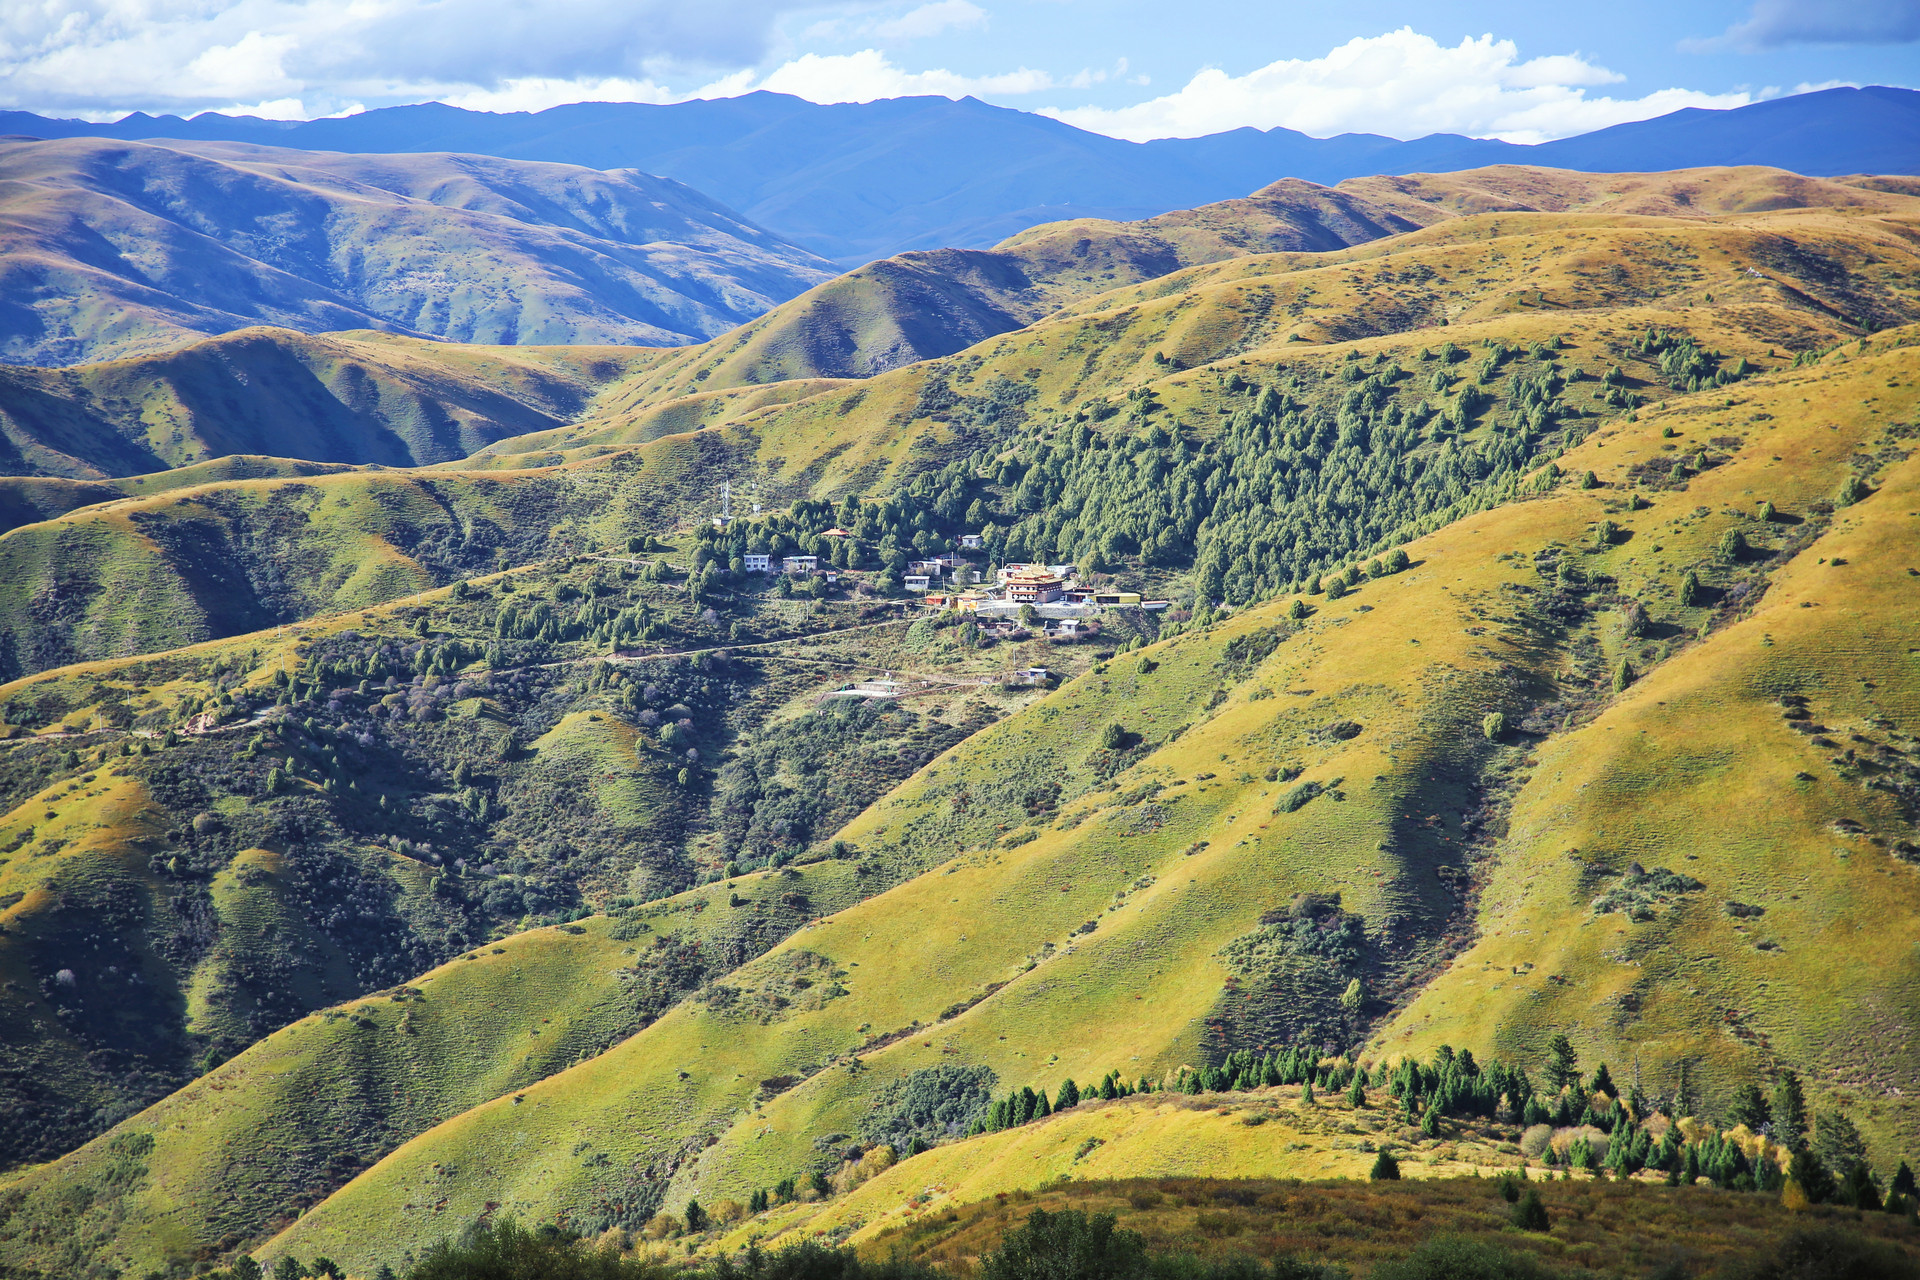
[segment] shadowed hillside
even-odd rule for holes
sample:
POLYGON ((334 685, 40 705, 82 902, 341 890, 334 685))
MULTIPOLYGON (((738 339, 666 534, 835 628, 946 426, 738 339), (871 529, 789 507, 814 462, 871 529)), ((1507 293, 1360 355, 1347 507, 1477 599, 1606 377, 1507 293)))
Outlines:
POLYGON ((500 439, 548 429, 577 416, 598 387, 657 354, 618 347, 523 348, 456 345, 368 333, 310 336, 277 329, 246 329, 173 352, 55 370, 0 365, 0 431, 7 451, 0 464, 12 476, 47 475, 89 480, 137 476, 233 455, 264 455, 330 463, 406 466, 456 460, 500 439))
POLYGON ((826 265, 685 186, 628 170, 609 172, 460 155, 372 156, 315 155, 235 144, 156 145, 84 139, 46 142, 16 139, 0 143, 6 234, 0 251, 0 287, 8 301, 0 322, 0 356, 15 364, 64 364, 169 349, 201 336, 264 323, 305 331, 372 328, 483 343, 679 344, 722 333, 826 277, 826 265))

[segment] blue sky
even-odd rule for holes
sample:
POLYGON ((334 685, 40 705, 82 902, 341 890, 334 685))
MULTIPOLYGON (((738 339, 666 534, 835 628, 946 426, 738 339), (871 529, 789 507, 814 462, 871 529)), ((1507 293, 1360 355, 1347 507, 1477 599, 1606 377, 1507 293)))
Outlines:
POLYGON ((1320 136, 1356 129, 1409 137, 1440 130, 1534 142, 1687 106, 1722 107, 1834 83, 1920 85, 1920 0, 1608 0, 1603 4, 1361 0, 1309 4, 1224 0, 506 0, 41 0, 0 7, 0 105, 95 118, 144 111, 236 110, 293 119, 431 99, 486 110, 527 110, 578 100, 667 101, 769 88, 829 102, 921 93, 969 94, 1124 137, 1186 136, 1246 125, 1295 127, 1320 136))

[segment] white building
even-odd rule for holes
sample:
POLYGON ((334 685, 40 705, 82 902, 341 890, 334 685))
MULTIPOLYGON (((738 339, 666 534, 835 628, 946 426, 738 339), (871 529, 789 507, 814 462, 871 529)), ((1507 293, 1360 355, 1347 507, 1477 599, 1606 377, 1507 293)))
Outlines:
POLYGON ((817 570, 819 563, 819 557, 811 555, 786 556, 782 563, 782 572, 791 575, 810 574, 817 570))
POLYGON ((766 554, 759 554, 747 553, 743 557, 745 571, 749 573, 770 573, 770 556, 766 554))

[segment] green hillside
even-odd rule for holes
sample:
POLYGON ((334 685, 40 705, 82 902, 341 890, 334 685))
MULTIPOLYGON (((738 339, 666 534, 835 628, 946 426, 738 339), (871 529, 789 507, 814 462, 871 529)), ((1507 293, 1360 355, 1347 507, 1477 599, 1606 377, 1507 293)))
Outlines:
POLYGON ((320 463, 408 466, 459 459, 496 440, 551 428, 578 415, 596 388, 659 354, 623 348, 474 347, 368 333, 310 336, 279 329, 245 329, 168 353, 53 370, 0 365, 0 432, 7 450, 0 463, 10 475, 96 480, 165 471, 235 455, 268 455, 320 463))
MULTIPOLYGON (((1093 1078, 1112 1067, 1153 1078, 1253 1037, 1286 1039, 1303 1017, 1337 1021, 1346 1012, 1333 998, 1352 972, 1383 1014, 1469 941, 1482 877, 1523 873, 1525 852, 1509 843, 1548 772, 1530 759, 1596 754, 1618 715, 1715 660, 1722 645, 1803 613, 1786 586, 1859 528, 1901 529, 1912 466, 1879 452, 1915 405, 1908 393, 1915 355, 1895 334, 1882 352, 1775 378, 1735 399, 1742 418, 1777 424, 1686 478, 1686 494, 1640 485, 1651 521, 1686 514, 1654 550, 1620 531, 1603 551, 1595 534, 1621 490, 1571 486, 1468 519, 1409 546, 1413 567, 1321 609, 1242 679, 1227 678, 1255 636, 1288 630, 1279 604, 1115 662, 957 748, 841 833, 870 857, 926 846, 961 851, 946 867, 831 917, 731 977, 735 996, 683 1005, 610 1053, 543 1082, 517 1107, 497 1102, 423 1135, 307 1214, 268 1249, 329 1252, 363 1268, 422 1243, 492 1200, 531 1216, 638 1225, 633 1209, 732 1199, 839 1156, 815 1139, 856 1133, 886 1086, 938 1065, 987 1066, 1006 1085, 1093 1078), (1234 974, 1220 955, 1300 893, 1332 895, 1365 925, 1368 944, 1355 969, 1234 974), (1753 528, 1754 496, 1790 441, 1808 450, 1779 510, 1804 521, 1780 558, 1720 559, 1724 534, 1753 528), (829 966, 844 993, 821 1008, 756 1017, 754 1000, 800 964, 829 966), (1118 721, 1144 737, 1136 757, 1104 784, 1086 747, 1098 725, 1118 721), (1062 786, 1056 806, 1015 839, 991 839, 998 826, 1019 824, 1034 772, 1062 786), (1841 492, 1859 457, 1870 494, 1828 527, 1808 494, 1841 492), (1487 605, 1529 599, 1552 606, 1552 625, 1501 632, 1487 605), (1689 569, 1710 586, 1712 600, 1678 610, 1640 584, 1677 582, 1689 569), (1623 586, 1672 632, 1621 636, 1623 586), (1617 654, 1645 666, 1621 697, 1610 694, 1617 654), (485 1171, 475 1183, 435 1180, 434 1162, 485 1171), (577 1154, 603 1151, 614 1169, 649 1169, 638 1184, 577 1154), (1294 996, 1263 1010, 1259 982, 1278 982, 1294 996), (1481 722, 1496 710, 1515 728, 1490 740, 1481 722), (1267 782, 1262 771, 1297 769, 1299 782, 1267 782), (769 1098, 758 1081, 799 1077, 769 1098), (1194 696, 1220 683, 1225 701, 1194 696)), ((1702 1033, 1728 1038, 1723 1069, 1700 1077, 1704 1106, 1723 1109, 1734 1083, 1780 1062, 1687 1002, 1646 1001, 1630 1038, 1582 1044, 1661 1090, 1702 1033)), ((1823 917, 1866 893, 1881 937, 1904 936, 1920 897, 1890 843, 1839 865, 1828 848, 1801 857, 1821 874, 1793 876, 1823 917)), ((1855 1072, 1893 1072, 1871 1098, 1812 1079, 1818 1102, 1849 1107, 1883 1167, 1903 1153, 1905 1029, 1848 1047, 1855 1072)), ((1593 1009, 1610 991, 1609 971, 1537 964, 1540 976, 1478 994, 1473 1019, 1503 1006, 1526 1018, 1526 1041, 1475 1045, 1483 1053, 1533 1049, 1564 1022, 1537 1017, 1534 990, 1569 984, 1569 1008, 1593 1009)), ((1828 978, 1783 967, 1771 974, 1766 1044, 1819 1034, 1828 978)), ((1659 420, 1628 424, 1569 455, 1570 469, 1625 456, 1664 461, 1659 420)), ((1860 994, 1879 1008, 1910 979, 1886 947, 1861 947, 1860 994)), ((1715 902, 1698 945, 1727 966, 1754 949, 1715 902)), ((1900 609, 1912 577, 1890 562, 1862 595, 1900 609)), ((1472 1043, 1476 1023, 1419 1018, 1421 1037, 1472 1043)), ((1153 1174, 1180 1155, 1149 1136, 1126 1171, 1153 1174)), ((1912 674, 1898 661, 1876 674, 1885 700, 1912 697, 1912 674)), ((1773 928, 1787 957, 1816 940, 1788 919, 1773 928)), ((1820 616, 1854 633, 1857 605, 1820 616)), ((1651 901, 1655 922, 1696 908, 1651 901)), ((1446 980, 1401 1017, 1433 1009, 1446 980)), ((1614 806, 1622 837, 1639 810, 1614 806)))
POLYGON ((366 1276, 489 1214, 560 1224, 658 1254, 689 1204, 749 1206, 794 1179, 772 1208, 673 1241, 677 1254, 784 1234, 856 1239, 1059 1177, 1178 1177, 1209 1169, 1313 1177, 1362 1172, 1383 1142, 1434 1175, 1511 1161, 1530 1121, 1479 1132, 1431 1107, 1347 1122, 1282 1092, 1233 1104, 1239 1124, 1158 1093, 967 1138, 987 1099, 1112 1074, 1159 1089, 1246 1051, 1307 1041, 1381 1076, 1452 1046, 1541 1075, 1552 1035, 1703 1151, 1744 1085, 1800 1071, 1814 1111, 1851 1117, 1882 1180, 1910 1150, 1915 815, 1907 648, 1919 306, 1906 198, 1833 183, 1799 195, 1771 173, 1591 179, 1496 171, 1402 183, 1434 224, 1350 249, 1225 257, 1073 302, 1016 332, 873 378, 747 383, 655 399, 644 370, 561 424, 434 469, 223 479, 78 509, 0 536, 17 681, 1 688, 0 1025, 18 1171, 0 1193, 0 1264, 28 1274, 183 1273, 244 1246, 263 1259, 323 1254, 366 1276), (897 599, 906 560, 950 547, 978 532, 982 561, 1073 560, 1092 581, 1170 598, 1166 612, 1110 611, 1093 645, 1002 639, 897 599), (485 1028, 510 979, 472 977, 518 948, 548 986, 566 1052, 532 1053, 529 996, 485 1028), (751 577, 737 557, 802 552, 829 558, 840 583, 751 577), (821 696, 883 671, 916 682, 897 702, 821 696), (771 513, 713 525, 718 481, 771 513), (1033 665, 1061 675, 1057 690, 1002 679, 1033 665), (343 1099, 338 1133, 300 1098, 343 1099))
POLYGON ((769 590, 722 599, 726 621, 651 563, 586 558, 488 579, 311 627, 259 633, 161 655, 64 669, 5 688, 9 742, 0 752, 9 855, 0 857, 0 897, 9 911, 0 962, 14 973, 0 1000, 0 1034, 19 1056, 0 1077, 0 1094, 18 1115, 4 1149, 9 1162, 59 1153, 307 1010, 398 982, 426 965, 526 921, 565 920, 616 900, 656 898, 739 865, 771 865, 820 852, 834 829, 931 755, 1035 694, 980 686, 978 680, 1032 657, 961 647, 870 605, 783 599, 769 590), (909 668, 956 682, 953 699, 934 703, 819 702, 819 693, 862 673, 909 668), (154 998, 106 1004, 104 993, 128 982, 154 998), (626 647, 618 665, 603 660, 612 641, 626 647), (103 949, 78 965, 74 946, 103 949))

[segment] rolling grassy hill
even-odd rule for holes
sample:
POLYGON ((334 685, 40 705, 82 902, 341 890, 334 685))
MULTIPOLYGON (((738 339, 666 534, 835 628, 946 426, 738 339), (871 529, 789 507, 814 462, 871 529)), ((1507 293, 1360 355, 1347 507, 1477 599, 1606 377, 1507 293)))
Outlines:
MULTIPOLYGON (((365 1274, 490 1211, 602 1230, 841 1168, 901 1093, 961 1071, 994 1087, 1164 1073, 1304 1033, 1385 1057, 1446 1042, 1536 1065, 1553 1030, 1662 1095, 1683 1062, 1704 1109, 1777 1064, 1808 1070, 1817 1104, 1847 1108, 1888 1167, 1911 1129, 1905 950, 1916 899, 1903 647, 1916 329, 1897 327, 1915 308, 1905 197, 1873 191, 1854 207, 1772 209, 1770 179, 1709 197, 1744 213, 1474 212, 1354 249, 1233 257, 1108 291, 961 353, 865 379, 703 390, 679 424, 716 426, 632 443, 585 420, 456 468, 220 482, 72 513, 0 538, 24 566, 9 626, 77 600, 86 613, 40 643, 94 644, 127 590, 60 579, 85 537, 115 550, 125 583, 167 582, 151 565, 296 566, 301 593, 256 598, 312 626, 48 671, 6 687, 8 966, 6 1033, 44 1049, 9 1085, 25 1116, 51 1096, 96 1110, 22 1154, 51 1156, 319 1002, 383 989, 514 925, 731 878, 694 896, 752 935, 598 1056, 543 1058, 545 1079, 360 1110, 349 1142, 301 1128, 296 1176, 258 1195, 210 1189, 221 1161, 261 1161, 247 1118, 268 1073, 243 1072, 216 1119, 175 1098, 0 1190, 0 1256, 22 1270, 178 1269, 263 1237, 292 1203, 313 1206, 262 1251, 329 1254, 365 1274), (1036 702, 950 697, 918 719, 824 733, 810 696, 850 670, 934 663, 974 676, 1045 658, 973 649, 954 628, 881 622, 872 605, 777 599, 702 566, 711 530, 669 552, 700 578, 573 556, 384 605, 377 601, 570 545, 607 548, 706 511, 720 475, 783 500, 885 494, 849 507, 816 502, 739 535, 798 540, 843 521, 871 554, 983 529, 996 557, 1069 556, 1121 583, 1174 588, 1182 609, 1132 633, 1161 642, 1099 663, 1036 702), (824 853, 844 877, 821 912, 782 913, 780 878, 726 873, 824 853), (1288 921, 1325 920, 1361 940, 1333 959, 1288 951, 1288 921), (339 571, 371 545, 398 576, 352 595, 339 571), (203 713, 254 738, 152 737, 203 713), (100 1006, 91 995, 133 974, 163 995, 100 1006), (622 668, 583 660, 634 646, 690 654, 622 668), (1833 937, 1852 937, 1843 999, 1830 995, 1833 937), (236 551, 215 561, 183 534, 213 526, 236 551), (78 1254, 54 1224, 88 1203, 78 1254)), ((1060 1172, 1067 1138, 1108 1177, 1178 1173, 1182 1114, 1101 1129, 1093 1108, 1033 1130, 944 1144, 885 1175, 945 1206, 1060 1172)), ((1213 1142, 1231 1167, 1341 1171, 1359 1157, 1301 1126, 1276 1158, 1279 1127, 1241 1126, 1213 1142)), ((1431 201, 1674 199, 1678 188, 1540 186, 1525 175, 1480 175, 1431 201)), ((763 1223, 844 1236, 899 1213, 875 1190, 763 1223)), ((605 953, 583 942, 550 980, 589 992, 605 953)), ((358 1011, 385 1037, 411 1006, 358 1011)), ((358 1079, 389 1090, 407 1051, 358 1079)), ((130 652, 179 641, 121 632, 130 652)))
MULTIPOLYGON (((599 386, 659 355, 620 347, 488 347, 439 343, 375 333, 304 335, 287 329, 242 329, 177 351, 56 370, 0 365, 0 431, 9 452, 0 462, 9 475, 91 480, 143 476, 236 455, 263 455, 322 463, 409 466, 460 459, 497 440, 549 429, 578 416, 599 386)), ((181 481, 142 480, 120 492, 142 492, 181 481)), ((62 498, 49 496, 36 505, 52 506, 62 498)), ((94 492, 48 488, 48 494, 94 492)))
MULTIPOLYGON (((1314 1011, 1287 1003, 1275 1027, 1242 1007, 1221 952, 1298 893, 1330 894, 1366 923, 1370 953, 1358 970, 1384 1023, 1369 1055, 1445 1040, 1537 1061, 1552 1030, 1666 1092, 1681 1060, 1697 1064, 1708 1107, 1776 1063, 1816 1065, 1799 1052, 1864 1006, 1889 1023, 1844 1045, 1849 1078, 1816 1077, 1821 1101, 1845 1104, 1869 1131, 1880 1164, 1905 1153, 1911 1022, 1893 1013, 1912 976, 1903 938, 1920 904, 1899 791, 1870 790, 1782 727, 1686 757, 1695 764, 1604 775, 1632 804, 1586 793, 1594 830, 1570 857, 1569 838, 1531 839, 1533 807, 1582 790, 1569 768, 1669 739, 1683 753, 1698 712, 1665 696, 1692 679, 1781 726, 1772 654, 1804 627, 1810 652, 1860 652, 1868 666, 1799 679, 1851 699, 1866 678, 1881 718, 1902 724, 1917 686, 1901 646, 1876 639, 1876 625, 1911 612, 1912 576, 1894 554, 1841 559, 1872 569, 1836 578, 1832 553, 1904 538, 1915 465, 1903 457, 1916 357, 1896 333, 1884 346, 1611 431, 1567 456, 1574 475, 1662 460, 1665 427, 1745 436, 1681 489, 1563 486, 1455 523, 1409 546, 1414 566, 1321 610, 1293 635, 1278 604, 1113 663, 955 749, 842 831, 863 852, 924 844, 956 851, 948 865, 819 923, 726 980, 736 996, 683 1005, 606 1055, 425 1133, 322 1203, 268 1248, 346 1254, 358 1268, 419 1245, 489 1202, 591 1226, 697 1196, 709 1204, 839 1158, 826 1134, 854 1135, 886 1085, 939 1065, 987 1066, 1002 1083, 1047 1085, 1116 1068, 1151 1078, 1314 1011), (1711 997, 1616 998, 1655 959, 1702 967, 1702 980, 1731 992, 1750 965, 1769 964, 1766 1001, 1731 1022, 1711 997), (1762 760, 1782 777, 1815 766, 1803 809, 1722 805, 1724 832, 1702 839, 1697 778, 1751 778, 1762 760), (798 963, 829 966, 845 992, 818 1010, 755 1016, 753 998, 798 963), (1117 720, 1145 738, 1128 768, 1100 784, 1083 760, 1094 727, 1117 720), (1035 775, 1062 783, 1058 814, 997 841, 1035 775), (1635 857, 1702 885, 1631 902, 1635 857), (1805 906, 1767 906, 1765 950, 1722 902, 1785 898, 1789 887, 1805 906), (1231 679, 1235 641, 1289 632, 1247 678, 1231 679), (1651 502, 1602 548, 1595 537, 1630 492, 1651 502), (1687 607, 1657 593, 1691 569, 1713 592, 1687 607), (1800 523, 1769 538, 1754 510, 1767 492, 1800 523), (1523 934, 1503 886, 1524 881, 1542 902, 1523 934), (1684 846, 1637 841, 1644 823, 1689 823, 1684 846), (1829 517, 1818 509, 1858 475, 1871 495, 1829 517), (1718 556, 1729 530, 1763 551, 1737 563, 1718 556), (1863 826, 1843 860, 1827 832, 1840 820, 1863 826), (1505 711, 1516 731, 1494 742, 1480 728, 1488 711, 1505 711), (1802 610, 1801 574, 1819 575, 1824 601, 1802 610), (1644 672, 1614 696, 1616 655, 1644 672), (1622 625, 1632 601, 1651 616, 1638 636, 1622 625), (1861 941, 1843 951, 1821 944, 1834 927, 1861 941), (1275 767, 1300 768, 1301 784, 1262 780, 1275 767), (446 1165, 483 1171, 472 1181, 441 1178, 446 1165), (1498 970, 1480 960, 1490 946, 1510 949, 1498 970), (758 1081, 801 1078, 769 1097, 758 1081)), ((1138 1175, 1187 1172, 1180 1149, 1148 1125, 1135 1146, 1116 1134, 1100 1168, 1138 1175)), ((1001 1164, 1006 1186, 1023 1184, 1024 1163, 1001 1164)))
POLYGON ((305 331, 369 328, 483 343, 675 344, 711 338, 828 276, 825 262, 771 235, 686 186, 629 170, 610 172, 461 155, 365 156, 313 154, 227 143, 159 145, 86 139, 13 140, 0 144, 0 172, 7 182, 2 283, 10 305, 0 327, 0 355, 13 364, 65 364, 167 350, 208 335, 265 323, 305 331))
MULTIPOLYGON (((1913 465, 1902 458, 1916 369, 1906 330, 1728 392, 1717 388, 1613 427, 1561 459, 1568 478, 1409 543, 1412 564, 1293 621, 1279 602, 1117 659, 955 748, 840 832, 864 862, 947 856, 946 865, 817 922, 606 1053, 425 1131, 319 1203, 266 1251, 327 1252, 358 1271, 417 1247, 494 1202, 524 1216, 637 1224, 662 1205, 736 1198, 807 1167, 831 1167, 887 1085, 944 1064, 988 1068, 1003 1086, 1092 1077, 1112 1067, 1148 1077, 1335 1012, 1299 998, 1262 1011, 1246 992, 1268 975, 1236 972, 1220 954, 1300 893, 1332 895, 1365 926, 1369 946, 1355 968, 1381 1029, 1367 1057, 1444 1039, 1524 1060, 1564 1027, 1586 1061, 1639 1062, 1649 1090, 1668 1090, 1678 1061, 1696 1062, 1709 1108, 1750 1071, 1815 1061, 1779 1048, 1820 1032, 1827 975, 1789 966, 1834 917, 1870 905, 1874 936, 1901 936, 1920 899, 1898 850, 1899 794, 1865 789, 1834 765, 1831 799, 1783 820, 1761 806, 1732 807, 1721 856, 1695 838, 1669 858, 1704 887, 1602 907, 1644 822, 1698 814, 1686 767, 1648 772, 1675 784, 1596 809, 1576 867, 1559 839, 1537 848, 1527 815, 1580 787, 1556 761, 1600 761, 1630 714, 1679 742, 1698 714, 1664 695, 1690 672, 1724 690, 1763 682, 1768 653, 1728 664, 1720 652, 1749 636, 1789 643, 1786 625, 1863 630, 1884 717, 1898 722, 1914 678, 1860 618, 1902 616, 1913 579, 1894 556, 1864 557, 1862 531, 1903 528, 1913 465), (1713 862, 1723 855, 1752 875, 1746 844, 1776 840, 1784 820, 1809 842, 1774 849, 1778 875, 1814 906, 1762 917, 1785 960, 1766 979, 1775 995, 1743 1030, 1689 1000, 1647 1000, 1625 1024, 1584 1017, 1615 994, 1622 959, 1614 930, 1645 930, 1638 954, 1710 955, 1718 967, 1772 962, 1717 901, 1766 898, 1713 862), (1475 954, 1517 923, 1502 885, 1529 883, 1545 923, 1494 980, 1475 954), (1791 583, 1849 540, 1875 575, 1826 580, 1820 609, 1803 610, 1791 583), (1859 853, 1837 863, 1819 833, 1836 817, 1863 824, 1859 853), (804 973, 832 979, 818 1003, 771 1002, 804 973), (1113 721, 1141 738, 1117 759, 1086 746, 1113 721), (1689 606, 1661 594, 1691 570, 1705 587, 1689 606), (1507 713, 1513 732, 1492 741, 1480 723, 1490 709, 1507 713), (1676 476, 1671 462, 1704 443, 1708 465, 1676 476), (1639 673, 1621 694, 1609 689, 1620 656, 1639 673), (1822 512, 1859 475, 1868 496, 1822 512), (1722 556, 1727 532, 1741 531, 1751 552, 1722 556), (1549 931, 1575 940, 1570 954, 1534 939, 1549 931), (1565 998, 1567 1014, 1539 1016, 1540 1001, 1565 998), (1500 987, 1446 999, 1463 980, 1500 987), (1572 483, 1589 467, 1605 479, 1593 490, 1572 483), (1059 787, 1035 816, 1034 788, 1059 787), (1659 944, 1687 927, 1685 951, 1659 944)), ((1035 1184, 1096 1136, 1093 1173, 1147 1177, 1191 1172, 1171 1124, 1209 1124, 1226 1166, 1334 1173, 1360 1158, 1302 1132, 1299 1155, 1272 1154, 1288 1128, 1234 1126, 1190 1111, 1115 1127, 1076 1111, 1028 1131, 972 1139, 904 1162, 890 1184, 828 1204, 813 1230, 897 1222, 884 1186, 947 1188, 917 1210, 1035 1184), (991 1151, 1033 1141, 1049 1160, 995 1160, 991 1151)), ((1901 1151, 1904 1042, 1885 1035, 1848 1053, 1884 1083, 1814 1081, 1819 1101, 1847 1104, 1886 1163, 1901 1151)), ((114 1135, 16 1184, 15 1222, 34 1223, 39 1206, 127 1141, 114 1135)), ((1864 946, 1850 985, 1878 1009, 1907 981, 1895 952, 1864 946)), ((1711 751, 1712 769, 1739 778, 1782 744, 1751 738, 1711 751)), ((131 1265, 166 1256, 162 1234, 110 1226, 131 1265)), ((109 1225, 179 1203, 174 1187, 154 1199, 104 1208, 109 1225)), ((1408 1143, 1450 1169, 1458 1136, 1408 1143)), ((16 1232, 13 1257, 52 1259, 16 1232)), ((1748 696, 1779 724, 1776 690, 1748 696)), ((1289 990, 1326 992, 1308 971, 1289 990)), ((767 893, 747 881, 741 911, 767 893)))
MULTIPOLYGON (((935 642, 882 610, 745 597, 718 624, 650 570, 598 559, 528 570, 346 617, 135 659, 65 669, 13 687, 4 772, 11 849, 0 861, 1 941, 0 1034, 11 1048, 0 1096, 9 1112, 7 1162, 58 1154, 307 1010, 392 983, 524 919, 567 920, 607 901, 654 897, 716 876, 737 859, 758 866, 800 855, 926 757, 1034 694, 990 691, 931 708, 817 703, 818 694, 851 671, 946 668, 955 679, 995 670, 994 657, 935 642), (605 632, 578 620, 592 612, 636 629, 622 638, 641 652, 701 650, 704 656, 604 664, 605 632), (478 658, 486 678, 445 677, 478 658), (748 645, 729 661, 714 644, 748 645)), ((785 907, 744 932, 727 969, 793 927, 785 907)))

